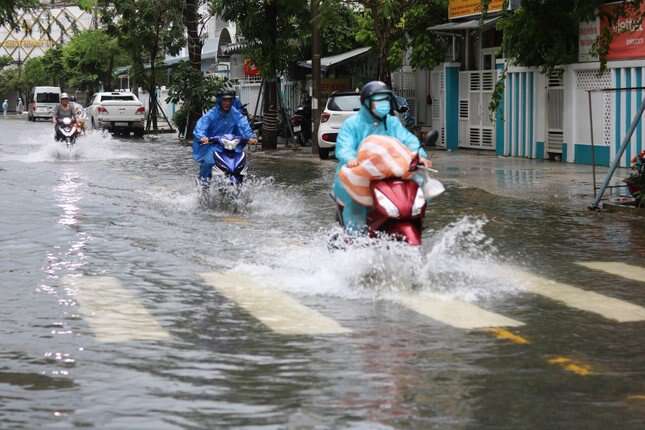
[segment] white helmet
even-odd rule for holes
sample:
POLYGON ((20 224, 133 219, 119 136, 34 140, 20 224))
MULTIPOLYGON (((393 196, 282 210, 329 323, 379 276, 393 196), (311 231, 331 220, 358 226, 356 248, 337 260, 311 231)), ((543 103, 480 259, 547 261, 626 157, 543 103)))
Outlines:
POLYGON ((69 99, 69 97, 67 93, 65 92, 63 92, 60 97, 61 100, 66 99, 70 100, 69 99))

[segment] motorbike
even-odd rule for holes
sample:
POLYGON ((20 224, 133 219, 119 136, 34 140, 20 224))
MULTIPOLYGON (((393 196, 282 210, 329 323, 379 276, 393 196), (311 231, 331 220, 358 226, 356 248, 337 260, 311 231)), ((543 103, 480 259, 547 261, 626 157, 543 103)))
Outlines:
POLYGON ((66 143, 68 149, 71 149, 76 143, 76 141, 81 131, 77 123, 70 118, 68 116, 57 121, 55 128, 55 137, 56 141, 61 141, 66 143))
POLYGON ((303 130, 305 119, 305 108, 302 104, 296 108, 293 114, 290 118, 290 121, 296 143, 301 146, 305 146, 305 138, 303 130))
MULTIPOLYGON (((254 116, 249 113, 247 108, 248 104, 243 104, 242 107, 241 113, 247 117, 250 126, 253 131, 258 138, 258 140, 261 139, 263 123, 260 116, 254 116)), ((256 148, 251 148, 254 149, 256 148)))
POLYGON ((213 171, 213 178, 225 178, 227 183, 234 186, 237 186, 242 184, 246 175, 247 169, 247 158, 244 150, 248 141, 239 136, 229 135, 209 137, 209 144, 215 145, 215 150, 214 154, 215 164, 213 171))
MULTIPOLYGON (((420 246, 422 242, 423 220, 426 213, 428 200, 437 197, 445 191, 444 186, 437 180, 431 177, 435 170, 420 166, 418 153, 410 165, 410 171, 417 175, 423 176, 422 180, 416 181, 412 179, 390 178, 372 181, 370 185, 374 206, 369 210, 367 218, 368 233, 370 237, 379 237, 385 235, 408 243, 413 246, 420 246)), ((438 133, 434 131, 426 137, 426 145, 430 146, 438 139, 438 133)), ((343 205, 339 200, 335 199, 337 206, 337 220, 343 225, 342 217, 343 205)))

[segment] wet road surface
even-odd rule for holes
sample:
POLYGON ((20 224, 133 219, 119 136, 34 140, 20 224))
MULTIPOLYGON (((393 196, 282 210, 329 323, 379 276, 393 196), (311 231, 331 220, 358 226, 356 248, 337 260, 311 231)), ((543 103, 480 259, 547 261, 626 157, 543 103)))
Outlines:
POLYGON ((172 136, 126 140, 96 134, 83 138, 71 155, 52 142, 50 124, 13 120, 0 120, 0 269, 3 298, 0 304, 0 428, 195 429, 199 428, 308 429, 642 429, 645 425, 645 229, 642 219, 629 214, 589 213, 578 208, 549 205, 490 194, 446 177, 447 192, 430 209, 421 251, 390 244, 330 253, 327 241, 335 233, 333 205, 328 196, 334 164, 254 157, 249 171, 254 175, 237 203, 200 209, 192 177, 195 171, 188 147, 177 145, 172 136))

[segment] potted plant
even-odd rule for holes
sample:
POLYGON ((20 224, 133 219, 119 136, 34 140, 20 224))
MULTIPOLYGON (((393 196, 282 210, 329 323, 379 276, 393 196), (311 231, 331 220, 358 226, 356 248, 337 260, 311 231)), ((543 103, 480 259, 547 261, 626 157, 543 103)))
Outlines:
POLYGON ((638 207, 645 207, 645 149, 640 154, 634 157, 631 164, 632 174, 624 180, 630 192, 635 199, 636 205, 638 207))

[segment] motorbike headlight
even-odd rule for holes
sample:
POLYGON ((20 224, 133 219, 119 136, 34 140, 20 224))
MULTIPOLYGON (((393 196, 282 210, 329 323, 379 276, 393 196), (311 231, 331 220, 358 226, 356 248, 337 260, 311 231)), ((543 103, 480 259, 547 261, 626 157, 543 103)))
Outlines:
POLYGON ((232 140, 222 139, 222 143, 225 149, 228 150, 234 150, 238 144, 239 142, 240 141, 236 139, 232 140))
POLYGON ((381 192, 375 188, 374 193, 378 203, 386 212, 389 217, 394 218, 398 218, 400 215, 399 209, 381 192))
POLYGON ((426 202, 422 189, 419 187, 416 194, 411 214, 413 217, 416 216, 420 215, 422 211, 426 204, 426 202))
POLYGON ((63 119, 63 124, 68 125, 70 125, 72 121, 71 122, 71 118, 67 117, 63 119))

